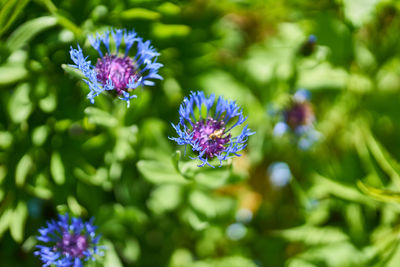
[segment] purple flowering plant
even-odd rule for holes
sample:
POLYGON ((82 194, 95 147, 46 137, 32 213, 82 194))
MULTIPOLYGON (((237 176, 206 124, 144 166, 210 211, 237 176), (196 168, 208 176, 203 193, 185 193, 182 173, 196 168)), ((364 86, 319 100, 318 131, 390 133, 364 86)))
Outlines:
POLYGON ((179 137, 170 137, 170 139, 176 141, 178 145, 190 146, 197 155, 191 159, 198 159, 202 162, 199 167, 206 165, 213 167, 210 163, 212 159, 217 158, 222 166, 222 162, 235 156, 240 156, 239 152, 245 148, 249 136, 255 134, 249 129, 247 124, 243 127, 238 136, 233 136, 232 130, 237 127, 243 125, 247 118, 243 114, 241 107, 237 105, 235 101, 229 101, 220 96, 216 99, 215 94, 206 97, 202 91, 191 92, 190 97, 185 97, 179 109, 179 123, 172 125, 179 137))
POLYGON ((80 218, 71 217, 67 214, 63 215, 59 215, 59 219, 48 221, 46 227, 43 227, 38 230, 40 234, 36 239, 44 244, 37 245, 38 250, 33 253, 39 257, 42 262, 44 267, 52 265, 59 267, 78 267, 83 266, 83 262, 86 262, 90 260, 95 261, 95 255, 102 256, 104 247, 98 245, 100 236, 95 234, 97 227, 93 225, 93 217, 90 221, 85 222, 80 218))
POLYGON ((291 98, 289 105, 279 112, 280 116, 280 120, 276 123, 274 127, 273 132, 275 136, 281 136, 287 133, 291 133, 295 136, 298 141, 298 145, 300 149, 306 150, 309 148, 320 138, 321 134, 316 130, 314 126, 315 120, 315 116, 312 104, 310 103, 311 94, 308 90, 304 89, 298 89, 295 93, 291 98))
POLYGON ((143 85, 152 86, 156 83, 151 79, 163 79, 157 72, 163 65, 157 62, 157 58, 160 54, 154 49, 149 40, 145 41, 137 35, 134 30, 129 31, 125 29, 113 29, 102 34, 98 33, 94 36, 88 36, 91 45, 98 52, 99 56, 95 65, 93 65, 86 55, 85 57, 80 46, 75 49, 71 47, 70 52, 71 59, 76 64, 71 66, 80 70, 85 77, 84 81, 89 87, 90 91, 87 96, 92 104, 94 102, 94 98, 104 91, 107 91, 117 96, 122 100, 126 101, 129 108, 130 99, 137 97, 130 93, 138 87, 143 85), (110 37, 114 42, 116 48, 113 52, 111 48, 112 44, 110 37), (134 56, 130 56, 133 47, 137 48, 134 56), (121 49, 124 43, 125 48, 121 49))

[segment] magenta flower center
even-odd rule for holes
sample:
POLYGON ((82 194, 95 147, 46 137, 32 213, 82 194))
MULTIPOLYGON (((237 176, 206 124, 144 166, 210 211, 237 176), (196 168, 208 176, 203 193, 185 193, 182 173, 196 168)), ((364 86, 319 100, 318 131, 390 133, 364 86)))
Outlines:
POLYGON ((65 232, 63 235, 62 240, 61 240, 56 244, 56 248, 60 249, 63 253, 64 254, 68 254, 73 257, 77 257, 81 258, 84 257, 84 251, 86 251, 88 247, 88 241, 86 237, 82 235, 67 233, 69 232, 65 232))
POLYGON ((306 102, 302 103, 296 103, 287 111, 285 115, 286 119, 288 125, 294 129, 295 128, 299 126, 305 125, 309 125, 313 122, 314 118, 314 114, 312 108, 310 104, 306 102))
POLYGON ((225 133, 225 125, 224 121, 218 121, 212 118, 208 118, 205 120, 197 121, 193 127, 193 135, 192 139, 197 142, 201 147, 203 152, 205 150, 205 155, 211 158, 218 155, 225 150, 225 146, 230 140, 231 135, 225 133))
POLYGON ((121 94, 123 90, 126 92, 127 86, 131 79, 137 80, 139 76, 136 71, 134 64, 131 58, 127 57, 119 57, 115 55, 107 55, 102 58, 99 58, 95 68, 97 74, 97 78, 101 83, 105 85, 110 78, 114 87, 118 94, 121 94))

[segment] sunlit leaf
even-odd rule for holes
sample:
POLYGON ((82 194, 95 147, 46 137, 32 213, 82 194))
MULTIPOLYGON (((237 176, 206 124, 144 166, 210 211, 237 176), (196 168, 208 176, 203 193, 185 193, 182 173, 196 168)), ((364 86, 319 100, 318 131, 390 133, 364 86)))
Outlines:
POLYGON ((25 183, 27 178, 30 171, 33 166, 33 160, 30 154, 25 154, 19 161, 16 168, 15 177, 15 181, 17 186, 23 186, 25 183))
POLYGON ((3 5, 0 11, 0 36, 10 27, 29 2, 29 0, 8 0, 5 5, 3 5))
POLYGON ((141 160, 136 164, 139 170, 146 180, 152 183, 158 184, 167 183, 176 183, 180 184, 189 182, 180 174, 176 171, 172 163, 157 161, 149 161, 141 160))
POLYGON ((51 16, 45 16, 43 17, 36 18, 24 23, 13 32, 6 42, 7 47, 12 50, 16 50, 20 48, 27 43, 32 39, 39 33, 48 29, 56 25, 57 23, 57 19, 51 16))
POLYGON ((178 37, 184 37, 188 35, 190 33, 191 29, 189 26, 185 25, 180 25, 172 24, 174 25, 169 24, 165 24, 157 23, 158 24, 154 24, 154 26, 152 30, 152 35, 156 37, 157 38, 162 38, 162 39, 178 37))
POLYGON ((85 109, 85 113, 88 117, 89 122, 95 124, 107 127, 113 127, 117 125, 118 121, 113 116, 106 112, 100 109, 93 107, 89 107, 85 109))
POLYGON ((19 64, 8 64, 0 66, 0 86, 3 85, 7 85, 12 84, 25 79, 27 77, 28 73, 28 72, 24 66, 19 64))
POLYGON ((358 187, 365 193, 371 197, 377 200, 385 202, 399 203, 400 201, 400 192, 397 192, 385 189, 380 189, 369 186, 365 184, 361 181, 359 180, 357 183, 358 187))
POLYGON ((121 12, 119 15, 122 19, 127 20, 135 20, 139 19, 144 20, 156 20, 160 18, 162 16, 157 12, 142 8, 131 8, 133 9, 128 9, 121 12))
POLYGON ((51 155, 50 169, 52 176, 54 180, 57 184, 61 185, 65 183, 65 169, 60 155, 59 152, 53 152, 52 157, 51 155))
POLYGON ((0 215, 0 237, 2 237, 4 233, 9 227, 10 223, 12 223, 13 215, 13 210, 11 207, 7 207, 0 215))
POLYGON ((304 242, 305 244, 312 245, 324 244, 336 242, 345 241, 350 238, 339 228, 329 226, 325 227, 319 227, 309 226, 305 225, 307 226, 302 226, 275 232, 280 236, 289 241, 294 242, 304 242))
POLYGON ((123 267, 123 266, 119 257, 115 250, 113 243, 107 240, 104 243, 107 248, 107 253, 105 254, 104 265, 106 267, 123 267))
POLYGON ((19 86, 18 86, 11 97, 9 102, 8 105, 8 110, 10 118, 16 123, 20 123, 28 118, 32 111, 33 107, 33 106, 29 97, 30 89, 30 85, 28 84, 23 84, 19 86))
POLYGON ((153 190, 147 203, 150 209, 157 214, 159 214, 175 209, 182 202, 183 192, 182 188, 178 185, 170 184, 165 184, 167 185, 162 185, 153 190))
POLYGON ((27 203, 20 201, 17 205, 13 212, 12 219, 11 218, 12 223, 10 225, 10 231, 11 235, 15 241, 19 243, 23 241, 24 236, 26 219, 27 219, 28 215, 28 210, 26 204, 27 203))

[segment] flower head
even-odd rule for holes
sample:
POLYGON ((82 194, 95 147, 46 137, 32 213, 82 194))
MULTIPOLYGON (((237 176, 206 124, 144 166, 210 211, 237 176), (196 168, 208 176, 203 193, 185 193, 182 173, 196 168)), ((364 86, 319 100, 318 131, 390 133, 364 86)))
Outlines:
POLYGON ((313 143, 319 139, 321 134, 314 128, 315 117, 312 105, 309 100, 310 100, 310 92, 304 89, 300 89, 294 94, 288 107, 281 111, 282 115, 282 119, 276 124, 273 131, 275 136, 281 136, 287 132, 293 132, 298 138, 298 146, 302 149, 308 149, 313 143))
POLYGON ((310 97, 309 91, 303 90, 299 90, 294 94, 293 99, 291 105, 288 109, 284 111, 284 115, 286 123, 294 130, 296 130, 300 127, 307 127, 311 126, 315 119, 313 109, 310 102, 308 101, 310 97))
POLYGON ((88 36, 89 40, 93 48, 98 51, 99 57, 95 65, 92 65, 90 60, 84 56, 80 46, 76 49, 71 47, 70 52, 71 58, 76 65, 71 65, 79 70, 87 77, 83 80, 88 84, 90 91, 87 97, 94 103, 94 98, 105 90, 113 93, 121 99, 127 101, 128 107, 131 99, 137 97, 129 93, 141 85, 146 85, 151 86, 155 83, 150 79, 162 79, 162 77, 157 73, 162 64, 157 62, 158 52, 150 45, 150 41, 143 41, 134 31, 130 31, 119 29, 114 30, 107 31, 102 35, 98 33, 94 36, 88 36), (110 35, 114 41, 115 47, 114 53, 110 50, 110 35), (136 54, 131 57, 129 56, 132 46, 136 46, 136 54), (124 51, 119 51, 122 43, 124 43, 125 47, 124 51))
POLYGON ((218 158, 221 166, 223 161, 235 156, 241 156, 237 153, 245 148, 248 137, 253 134, 248 127, 248 125, 244 126, 241 132, 238 136, 233 137, 231 131, 234 128, 243 124, 247 118, 243 116, 241 108, 233 101, 225 100, 221 95, 216 101, 214 93, 207 98, 201 90, 197 92, 192 92, 189 98, 184 98, 179 110, 180 120, 177 125, 172 124, 179 137, 170 137, 170 139, 175 141, 180 145, 190 145, 193 151, 199 154, 196 158, 202 161, 201 167, 206 164, 213 167, 208 161, 214 158, 218 158))
POLYGON ((40 236, 36 239, 46 244, 42 245, 37 245, 38 250, 33 253, 41 258, 44 266, 56 265, 58 267, 76 267, 83 266, 83 261, 95 260, 94 255, 102 255, 102 247, 97 245, 99 240, 100 236, 96 235, 95 231, 97 227, 92 225, 93 218, 88 222, 83 222, 82 219, 73 217, 69 218, 68 214, 63 215, 59 215, 59 221, 52 220, 47 222, 47 227, 43 227, 39 229, 40 236))
POLYGON ((287 185, 290 181, 292 178, 292 174, 289 167, 287 163, 283 162, 273 162, 268 168, 267 172, 271 182, 274 186, 279 187, 283 187, 287 185))
POLYGON ((274 130, 274 134, 279 136, 290 130, 294 131, 297 134, 301 135, 304 131, 312 126, 315 120, 313 109, 311 103, 309 102, 310 96, 310 92, 304 89, 300 89, 295 93, 291 99, 290 104, 282 112, 282 120, 276 124, 274 130))

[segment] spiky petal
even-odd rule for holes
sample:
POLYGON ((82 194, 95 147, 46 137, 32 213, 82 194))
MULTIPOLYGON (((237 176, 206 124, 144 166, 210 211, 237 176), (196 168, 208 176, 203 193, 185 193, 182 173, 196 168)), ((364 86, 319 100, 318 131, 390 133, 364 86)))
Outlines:
POLYGON ((131 99, 136 96, 129 94, 135 89, 140 86, 146 85, 151 86, 155 84, 153 79, 163 79, 157 72, 163 65, 157 62, 158 52, 151 46, 150 41, 144 41, 133 31, 128 31, 124 29, 116 29, 102 34, 97 33, 95 36, 88 36, 91 45, 99 54, 96 65, 92 65, 91 61, 83 55, 83 51, 78 44, 77 49, 70 47, 70 56, 75 65, 70 65, 80 70, 85 77, 84 80, 88 85, 90 90, 88 97, 91 103, 94 103, 94 98, 104 91, 114 91, 119 98, 127 102, 128 108, 131 99), (123 56, 119 55, 119 48, 123 42, 125 45, 125 52, 123 56), (110 47, 110 36, 115 44, 116 50, 113 54, 110 47), (129 53, 132 47, 136 47, 136 53, 130 57, 129 53), (102 44, 106 48, 106 52, 102 50, 102 44))
POLYGON ((44 244, 35 246, 39 249, 33 253, 40 258, 44 267, 52 265, 59 267, 76 267, 83 266, 83 262, 91 260, 95 260, 95 255, 103 255, 103 251, 104 247, 98 245, 100 236, 95 233, 97 227, 93 225, 93 217, 89 222, 85 222, 80 218, 71 217, 67 214, 63 215, 59 215, 59 219, 56 221, 54 220, 48 221, 46 227, 43 227, 38 230, 40 234, 37 239, 44 244))
POLYGON ((202 161, 199 167, 206 165, 213 167, 209 161, 214 158, 218 158, 221 167, 223 161, 235 156, 240 156, 239 152, 245 148, 248 137, 256 132, 249 131, 248 124, 244 126, 239 136, 232 137, 231 130, 243 124, 247 118, 243 116, 242 109, 233 101, 228 101, 221 96, 215 101, 216 97, 213 93, 207 98, 201 90, 197 92, 192 92, 189 97, 185 97, 179 109, 179 124, 172 124, 179 137, 170 137, 170 139, 175 141, 180 145, 190 146, 194 152, 198 154, 196 158, 202 161), (202 109, 205 109, 206 114, 202 114, 202 109))

